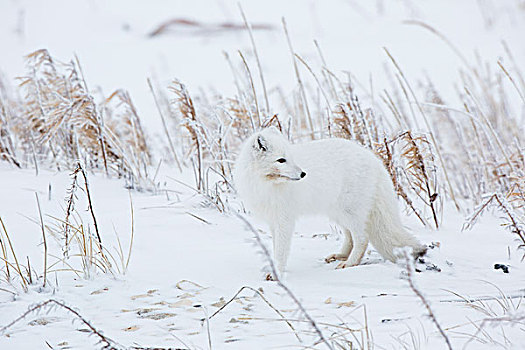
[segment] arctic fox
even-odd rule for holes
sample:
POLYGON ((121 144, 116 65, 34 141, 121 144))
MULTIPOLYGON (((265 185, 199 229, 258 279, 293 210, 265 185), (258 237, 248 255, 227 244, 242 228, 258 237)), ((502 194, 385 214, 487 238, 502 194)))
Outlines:
POLYGON ((234 169, 234 179, 237 189, 247 208, 268 223, 273 237, 274 258, 280 273, 284 272, 288 257, 295 223, 299 216, 320 214, 325 215, 344 230, 345 239, 340 253, 328 256, 325 261, 343 260, 336 268, 342 268, 359 265, 370 241, 379 253, 386 259, 393 261, 397 260, 396 248, 411 247, 414 256, 423 255, 427 249, 419 241, 402 227, 396 197, 391 179, 381 161, 369 150, 349 140, 334 138, 293 145, 273 126, 252 135, 243 145, 234 169))

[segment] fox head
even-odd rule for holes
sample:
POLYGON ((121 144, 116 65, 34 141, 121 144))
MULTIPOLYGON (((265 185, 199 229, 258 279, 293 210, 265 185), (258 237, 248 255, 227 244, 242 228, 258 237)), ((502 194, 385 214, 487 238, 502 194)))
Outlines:
POLYGON ((296 164, 293 159, 290 145, 284 136, 274 127, 270 127, 252 135, 245 146, 250 148, 250 160, 251 166, 256 168, 256 173, 260 174, 268 181, 275 183, 282 183, 292 181, 298 181, 305 177, 306 173, 296 164))

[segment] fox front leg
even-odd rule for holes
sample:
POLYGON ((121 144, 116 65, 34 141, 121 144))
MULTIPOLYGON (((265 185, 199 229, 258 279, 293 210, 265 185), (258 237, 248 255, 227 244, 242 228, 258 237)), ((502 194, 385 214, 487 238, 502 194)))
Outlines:
POLYGON ((273 247, 274 255, 274 259, 278 273, 282 276, 285 271, 286 266, 291 246, 291 241, 294 229, 294 220, 287 218, 283 218, 277 223, 272 228, 273 247))

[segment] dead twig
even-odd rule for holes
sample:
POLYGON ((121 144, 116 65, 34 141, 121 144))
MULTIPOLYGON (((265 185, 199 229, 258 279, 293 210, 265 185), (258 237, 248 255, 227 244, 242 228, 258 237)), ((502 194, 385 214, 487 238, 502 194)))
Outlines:
POLYGON ((504 213, 508 221, 507 227, 510 227, 512 232, 516 234, 521 242, 519 248, 525 248, 525 231, 522 226, 522 225, 517 217, 514 213, 510 206, 501 196, 496 193, 491 195, 472 213, 463 226, 463 230, 471 229, 474 224, 478 218, 489 206, 494 200, 497 204, 497 207, 504 213))
POLYGON ((262 69, 259 57, 255 43, 252 30, 252 26, 247 19, 240 3, 238 3, 239 9, 241 13, 245 26, 248 31, 256 60, 258 68, 263 91, 265 100, 266 111, 265 109, 266 114, 270 114, 270 109, 266 86, 262 69))
POLYGON ((93 221, 94 226, 98 241, 98 242, 102 248, 102 242, 101 237, 99 231, 97 222, 93 207, 89 188, 87 176, 85 172, 80 163, 78 161, 77 166, 75 172, 79 171, 82 175, 84 179, 85 186, 88 203, 89 210, 91 214, 93 221))
POLYGON ((43 308, 50 307, 54 305, 67 311, 72 314, 86 326, 89 328, 90 333, 96 336, 103 345, 103 349, 125 349, 125 347, 117 343, 111 339, 103 335, 101 331, 98 330, 77 311, 72 308, 64 303, 53 299, 49 299, 48 301, 42 302, 30 307, 29 309, 20 316, 12 321, 8 324, 0 328, 0 334, 4 334, 6 330, 25 318, 29 315, 43 308))
POLYGON ((209 318, 210 319, 219 313, 225 308, 232 302, 237 299, 238 295, 242 292, 247 289, 253 291, 257 295, 272 309, 282 318, 292 330, 297 339, 302 343, 302 341, 297 332, 295 328, 290 322, 277 308, 272 305, 260 291, 254 288, 247 286, 243 286, 235 293, 233 297, 212 314, 209 318))
POLYGON ((169 133, 165 119, 161 109, 150 79, 148 77, 147 82, 149 87, 152 94, 158 111, 161 118, 162 123, 164 132, 165 132, 168 142, 170 150, 179 169, 182 173, 182 168, 177 155, 172 138, 169 133))
POLYGON ((406 268, 409 285, 411 289, 416 295, 420 300, 425 307, 430 318, 436 327, 443 338, 449 350, 453 349, 448 337, 437 320, 428 302, 423 295, 415 285, 413 281, 413 265, 412 267, 413 261, 405 251, 406 268))
MULTIPOLYGON (((41 228, 43 237, 44 253, 44 269, 43 276, 44 280, 43 285, 44 289, 46 287, 47 277, 47 260, 48 250, 45 232, 44 224, 43 220, 42 215, 39 198, 37 193, 35 191, 35 196, 36 198, 39 215, 41 228)), ((30 273, 29 271, 29 276, 31 276, 30 273)))

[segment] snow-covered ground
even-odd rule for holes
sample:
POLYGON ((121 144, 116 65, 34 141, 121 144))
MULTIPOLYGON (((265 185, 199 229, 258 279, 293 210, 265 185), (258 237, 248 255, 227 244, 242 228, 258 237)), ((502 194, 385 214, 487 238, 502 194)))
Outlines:
MULTIPOLYGON (((94 274, 88 277, 60 263, 51 269, 45 289, 40 280, 24 292, 19 284, 0 283, 0 328, 10 323, 34 304, 53 298, 71 306, 103 334, 123 346, 190 348, 215 349, 323 348, 310 327, 287 294, 276 283, 264 280, 267 262, 251 233, 236 216, 221 214, 182 183, 193 183, 191 170, 180 174, 173 165, 162 164, 157 179, 162 185, 158 193, 129 191, 122 180, 108 178, 100 173, 88 173, 93 206, 104 243, 119 264, 117 234, 126 260, 132 229, 130 198, 133 204, 134 239, 127 274, 94 274), (247 290, 207 323, 200 320, 212 314, 245 285, 262 292, 268 302, 290 320, 302 344, 281 317, 252 290, 247 290)), ((14 77, 24 74, 23 55, 44 47, 56 57, 68 60, 77 54, 89 84, 108 93, 120 87, 129 90, 153 143, 161 137, 160 121, 145 79, 152 76, 163 85, 176 77, 188 85, 190 90, 209 89, 225 94, 233 93, 235 85, 222 51, 234 56, 239 49, 253 59, 249 37, 244 31, 204 32, 186 28, 153 38, 147 35, 161 23, 172 18, 191 19, 210 24, 225 22, 243 24, 236 2, 222 1, 55 1, 4 0, 0 4, 0 70, 14 86, 14 77)), ((285 17, 296 52, 315 63, 317 55, 313 39, 318 40, 332 71, 350 71, 360 82, 380 92, 388 82, 383 69, 386 57, 382 47, 387 47, 402 65, 408 78, 414 80, 428 75, 441 92, 455 96, 454 85, 461 62, 445 43, 420 27, 401 22, 408 19, 421 19, 446 35, 471 60, 475 49, 483 59, 494 63, 503 52, 500 41, 505 40, 519 63, 525 59, 525 10, 523 1, 341 1, 272 1, 240 3, 251 23, 272 26, 271 30, 253 31, 269 90, 278 86, 288 92, 296 82, 280 18, 285 17)), ((342 237, 323 218, 305 219, 297 226, 285 282, 315 320, 326 338, 347 339, 356 348, 396 349, 400 348, 443 349, 446 345, 407 280, 406 267, 386 262, 371 248, 361 266, 340 271, 323 259, 339 249, 342 237)), ((499 217, 486 214, 471 231, 461 231, 465 215, 446 205, 442 227, 438 231, 422 229, 414 216, 404 216, 404 222, 424 243, 434 245, 412 279, 429 302, 434 314, 455 348, 525 348, 524 325, 503 321, 478 328, 481 319, 491 316, 512 316, 523 310, 525 269, 513 234, 501 227, 499 217), (496 263, 509 265, 509 273, 493 269, 496 263), (441 271, 425 268, 434 263, 441 271), (460 297, 476 299, 469 304, 460 297)), ((34 271, 43 271, 42 235, 35 193, 39 198, 45 224, 53 227, 62 221, 71 177, 67 171, 16 169, 3 161, 0 165, 0 214, 21 264, 29 260, 34 271)), ((96 349, 98 338, 84 331, 88 327, 62 308, 47 308, 31 314, 0 334, 0 349, 96 349)), ((58 242, 48 233, 48 266, 62 257, 58 242)), ((76 205, 84 222, 91 224, 85 201, 76 205)), ((270 248, 271 237, 263 231, 262 238, 270 248)), ((71 255, 77 269, 81 258, 71 255)), ((240 207, 236 198, 232 206, 240 207)))

